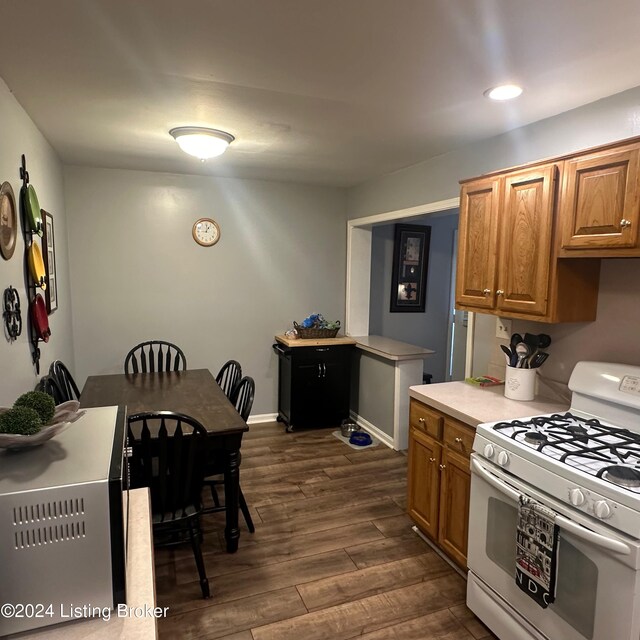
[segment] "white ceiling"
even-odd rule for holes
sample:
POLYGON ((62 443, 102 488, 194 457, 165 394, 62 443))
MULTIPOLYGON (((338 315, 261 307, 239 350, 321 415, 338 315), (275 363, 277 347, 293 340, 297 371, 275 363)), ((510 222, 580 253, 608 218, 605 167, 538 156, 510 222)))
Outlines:
POLYGON ((0 75, 66 164, 283 180, 343 186, 356 184, 470 143, 640 85, 640 2, 632 0, 0 0, 0 75), (179 125, 204 125, 229 131, 237 138, 224 156, 202 163, 183 154, 167 131, 179 125), (513 103, 493 103, 482 96, 485 89, 506 80, 522 82, 526 92, 513 103))

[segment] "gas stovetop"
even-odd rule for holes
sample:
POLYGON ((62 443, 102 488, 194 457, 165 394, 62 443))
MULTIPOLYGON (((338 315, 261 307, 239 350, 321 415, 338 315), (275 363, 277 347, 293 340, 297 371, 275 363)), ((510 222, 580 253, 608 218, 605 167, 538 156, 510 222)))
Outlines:
POLYGON ((528 419, 500 422, 492 425, 491 429, 525 447, 531 448, 559 462, 633 492, 640 494, 640 435, 629 430, 606 424, 595 418, 585 418, 569 413, 537 416, 528 419))
POLYGON ((572 392, 571 407, 567 413, 543 415, 478 425, 473 446, 474 456, 496 465, 519 480, 543 491, 566 504, 640 540, 640 366, 593 362, 580 362, 574 368, 568 385, 572 392))

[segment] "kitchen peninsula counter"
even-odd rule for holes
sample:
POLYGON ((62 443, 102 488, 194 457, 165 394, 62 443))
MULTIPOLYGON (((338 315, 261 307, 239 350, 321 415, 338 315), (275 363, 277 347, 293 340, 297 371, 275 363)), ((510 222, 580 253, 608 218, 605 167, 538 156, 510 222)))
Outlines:
POLYGON ((433 408, 449 415, 475 428, 478 424, 502 420, 509 420, 549 413, 560 412, 566 412, 569 408, 567 404, 539 396, 528 402, 511 400, 504 397, 504 386, 486 387, 479 387, 463 382, 451 382, 423 385, 411 386, 409 390, 409 396, 433 408))
POLYGON ((358 423, 388 446, 397 450, 405 450, 408 445, 409 399, 407 392, 410 386, 419 384, 423 378, 424 359, 436 352, 430 349, 380 336, 372 335, 353 337, 356 342, 354 369, 357 373, 353 381, 351 415, 358 423))

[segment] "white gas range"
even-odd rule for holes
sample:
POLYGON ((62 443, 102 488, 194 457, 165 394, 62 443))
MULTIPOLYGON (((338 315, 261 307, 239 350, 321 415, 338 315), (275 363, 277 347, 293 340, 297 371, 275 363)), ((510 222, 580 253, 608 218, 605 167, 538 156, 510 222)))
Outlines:
POLYGON ((572 404, 568 412, 478 425, 471 458, 472 479, 468 560, 468 606, 503 640, 549 639, 554 640, 638 640, 640 636, 640 367, 604 363, 578 362, 571 376, 572 404), (522 496, 532 498, 553 511, 560 530, 555 603, 544 609, 515 585, 515 552, 517 505, 522 496))

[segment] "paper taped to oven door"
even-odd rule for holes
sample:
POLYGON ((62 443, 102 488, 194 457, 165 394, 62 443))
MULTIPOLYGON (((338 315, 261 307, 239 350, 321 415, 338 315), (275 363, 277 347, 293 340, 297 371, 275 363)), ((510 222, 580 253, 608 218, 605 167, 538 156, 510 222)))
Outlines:
POLYGON ((516 584, 544 609, 555 600, 555 590, 558 548, 559 528, 555 521, 556 514, 550 509, 530 498, 520 495, 518 514, 516 552, 516 584))

